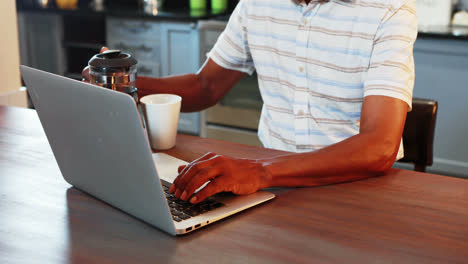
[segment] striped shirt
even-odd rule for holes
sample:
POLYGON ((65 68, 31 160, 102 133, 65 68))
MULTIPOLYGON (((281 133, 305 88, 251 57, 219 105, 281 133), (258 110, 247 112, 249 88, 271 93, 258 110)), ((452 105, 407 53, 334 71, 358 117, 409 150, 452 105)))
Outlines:
MULTIPOLYGON (((234 11, 226 28, 209 54, 209 58, 222 67, 251 74, 257 71, 259 87, 264 104, 262 110, 258 134, 265 147, 296 152, 302 152, 316 150, 341 141, 359 133, 359 129, 363 97, 371 95, 389 96, 405 101, 411 108, 414 73, 413 47, 417 34, 417 20, 414 0, 333 0, 327 1, 313 0, 308 4, 302 3, 292 0, 241 0, 234 11)), ((402 144, 397 158, 403 157, 402 144)))

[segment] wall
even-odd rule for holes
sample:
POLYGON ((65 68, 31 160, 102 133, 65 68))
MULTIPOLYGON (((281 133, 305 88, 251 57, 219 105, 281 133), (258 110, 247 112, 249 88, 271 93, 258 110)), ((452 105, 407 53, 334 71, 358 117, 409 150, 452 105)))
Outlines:
POLYGON ((0 105, 8 105, 26 107, 27 105, 26 93, 24 89, 21 89, 21 82, 19 68, 19 50, 17 26, 16 5, 16 1, 8 0, 2 0, 0 3, 0 10, 2 10, 2 15, 0 18, 0 35, 2 39, 0 42, 0 76, 2 76, 2 85, 0 85, 0 105))

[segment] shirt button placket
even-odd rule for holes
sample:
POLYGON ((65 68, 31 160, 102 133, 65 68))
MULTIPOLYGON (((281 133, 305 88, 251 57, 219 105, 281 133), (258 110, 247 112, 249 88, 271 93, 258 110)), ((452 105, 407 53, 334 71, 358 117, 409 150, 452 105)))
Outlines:
POLYGON ((293 110, 295 117, 294 121, 295 131, 295 137, 296 145, 307 145, 309 141, 308 133, 304 132, 308 130, 308 119, 305 117, 308 113, 308 95, 307 88, 308 86, 306 66, 307 53, 306 44, 308 42, 309 34, 307 27, 309 23, 305 13, 301 13, 301 16, 298 22, 298 31, 296 37, 296 44, 297 68, 296 89, 294 93, 294 99, 293 110))
POLYGON ((303 132, 307 130, 308 124, 307 119, 304 117, 307 113, 308 105, 308 94, 305 89, 307 86, 307 79, 306 64, 304 60, 306 59, 306 51, 304 45, 306 42, 307 38, 304 38, 304 31, 300 31, 297 37, 297 41, 298 45, 296 48, 297 52, 297 68, 296 89, 294 93, 294 107, 293 111, 295 116, 294 124, 295 128, 295 137, 296 145, 307 145, 307 135, 303 132))

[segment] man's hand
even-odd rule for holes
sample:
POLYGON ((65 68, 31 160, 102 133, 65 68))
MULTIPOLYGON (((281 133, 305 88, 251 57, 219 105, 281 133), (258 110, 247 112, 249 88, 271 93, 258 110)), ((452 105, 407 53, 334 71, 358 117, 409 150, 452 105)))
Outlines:
MULTIPOLYGON (((89 82, 89 66, 86 66, 82 71, 82 79, 83 77, 82 81, 87 82, 89 82)), ((106 47, 102 47, 100 51, 100 53, 102 53, 110 49, 106 47)))
POLYGON ((222 156, 213 153, 209 153, 185 166, 179 167, 179 175, 174 182, 169 191, 175 194, 176 197, 185 200, 190 199, 190 203, 198 203, 202 201, 206 198, 220 192, 230 192, 240 195, 250 194, 266 187, 266 183, 269 176, 263 165, 256 160, 240 159, 222 156), (208 181, 209 183, 191 198, 195 191, 208 181))

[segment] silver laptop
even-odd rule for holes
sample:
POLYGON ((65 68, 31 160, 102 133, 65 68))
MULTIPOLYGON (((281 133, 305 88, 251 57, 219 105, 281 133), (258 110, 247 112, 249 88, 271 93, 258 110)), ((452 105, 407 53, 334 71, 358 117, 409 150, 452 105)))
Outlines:
POLYGON ((177 166, 188 163, 164 154, 152 154, 152 152, 135 103, 131 97, 125 94, 27 67, 21 66, 22 75, 64 179, 73 186, 126 212, 172 235, 185 234, 212 223, 230 215, 274 198, 272 193, 262 191, 246 196, 237 196, 230 194, 218 194, 197 205, 192 205, 176 198, 166 191, 177 175, 177 166))

